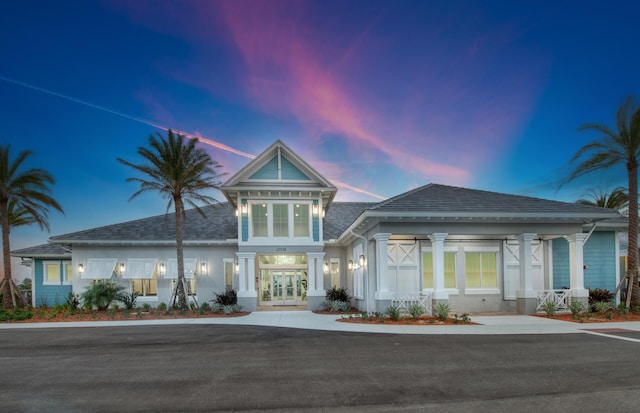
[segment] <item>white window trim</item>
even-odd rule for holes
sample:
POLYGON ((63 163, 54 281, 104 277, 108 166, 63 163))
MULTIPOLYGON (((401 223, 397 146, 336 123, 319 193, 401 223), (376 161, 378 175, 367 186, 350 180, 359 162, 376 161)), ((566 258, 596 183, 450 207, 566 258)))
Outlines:
MULTIPOLYGON (((458 280, 459 267, 458 263, 459 251, 458 247, 450 246, 444 246, 444 253, 455 253, 455 275, 454 280, 455 278, 456 288, 445 288, 442 290, 446 291, 450 295, 459 295, 458 280)), ((422 255, 419 260, 420 264, 421 283, 423 283, 424 273, 422 266, 422 255)), ((421 247, 420 254, 425 252, 432 253, 432 247, 421 247)), ((432 288, 423 288, 423 292, 432 292, 435 290, 432 288)))
POLYGON ((72 285, 73 277, 73 270, 72 261, 63 261, 62 260, 61 265, 62 285, 72 285), (66 269, 68 265, 69 267, 69 272, 67 275, 66 269))
POLYGON ((311 201, 287 200, 251 200, 247 202, 248 224, 248 241, 252 242, 258 241, 270 243, 280 243, 284 240, 294 240, 297 242, 313 242, 313 205, 311 201), (288 205, 288 236, 274 236, 273 209, 273 204, 284 205, 288 205), (295 227, 294 216, 294 210, 295 204, 308 205, 309 216, 308 223, 308 236, 294 236, 295 227), (262 205, 265 204, 267 211, 267 236, 255 236, 253 233, 253 224, 252 205, 262 205))
MULTIPOLYGON (((502 259, 499 246, 484 247, 472 246, 468 247, 466 245, 463 249, 463 256, 466 260, 466 252, 495 253, 496 255, 496 283, 498 284, 498 288, 464 288, 464 295, 484 295, 482 294, 490 295, 501 294, 500 285, 500 280, 502 276, 501 267, 501 263, 502 259)), ((466 285, 466 261, 465 263, 464 269, 465 281, 465 287, 466 285)))
POLYGON ((43 276, 43 285, 49 285, 53 286, 53 285, 57 286, 62 285, 61 282, 61 268, 60 261, 54 261, 48 260, 50 261, 44 261, 42 262, 43 270, 42 274, 43 276), (48 276, 47 267, 50 265, 54 265, 58 267, 58 277, 57 281, 50 281, 48 280, 48 276))

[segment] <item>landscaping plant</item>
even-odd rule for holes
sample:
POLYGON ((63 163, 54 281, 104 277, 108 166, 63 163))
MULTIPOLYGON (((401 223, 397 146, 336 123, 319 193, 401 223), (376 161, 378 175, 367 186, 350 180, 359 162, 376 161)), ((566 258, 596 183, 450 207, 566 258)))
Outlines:
POLYGON ((433 307, 433 313, 436 318, 441 321, 445 321, 448 317, 448 316, 451 311, 449 304, 443 303, 439 303, 433 307))
POLYGON ((84 307, 90 309, 96 308, 100 311, 106 310, 113 301, 120 300, 120 296, 124 288, 124 287, 114 283, 98 283, 87 287, 85 291, 81 296, 84 307))

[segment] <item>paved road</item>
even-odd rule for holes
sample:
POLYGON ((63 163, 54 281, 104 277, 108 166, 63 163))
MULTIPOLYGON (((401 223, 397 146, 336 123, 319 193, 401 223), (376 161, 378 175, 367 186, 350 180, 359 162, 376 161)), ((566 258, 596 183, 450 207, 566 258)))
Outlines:
POLYGON ((605 411, 628 412, 640 410, 640 363, 637 358, 640 343, 587 334, 529 335, 453 335, 439 336, 375 334, 287 329, 272 327, 209 325, 154 326, 11 330, 0 330, 0 410, 4 412, 250 411, 255 410, 300 411, 430 411, 448 412, 467 411, 517 412, 566 411, 605 411))

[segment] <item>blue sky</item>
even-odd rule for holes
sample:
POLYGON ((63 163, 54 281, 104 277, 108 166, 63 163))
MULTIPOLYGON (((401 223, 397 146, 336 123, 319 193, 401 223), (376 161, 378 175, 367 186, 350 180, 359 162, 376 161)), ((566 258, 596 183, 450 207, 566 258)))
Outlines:
POLYGON ((135 173, 116 161, 117 156, 136 163, 136 148, 146 144, 150 134, 162 131, 151 124, 168 127, 210 140, 202 147, 232 175, 250 159, 215 146, 219 143, 246 154, 257 154, 279 138, 340 187, 337 200, 377 200, 367 193, 388 197, 430 182, 569 201, 574 201, 593 188, 611 188, 627 181, 622 168, 581 180, 556 192, 556 185, 574 152, 595 137, 575 130, 587 121, 613 124, 615 110, 628 95, 637 95, 640 89, 637 18, 640 5, 630 1, 591 2, 587 1, 297 1, 22 1, 4 2, 0 22, 0 142, 12 144, 12 150, 33 149, 30 166, 44 167, 56 177, 54 192, 66 214, 50 213, 51 235, 35 227, 12 230, 12 250, 42 243, 50 236, 163 213, 167 204, 158 196, 150 195, 127 201, 137 187, 124 181, 135 173))

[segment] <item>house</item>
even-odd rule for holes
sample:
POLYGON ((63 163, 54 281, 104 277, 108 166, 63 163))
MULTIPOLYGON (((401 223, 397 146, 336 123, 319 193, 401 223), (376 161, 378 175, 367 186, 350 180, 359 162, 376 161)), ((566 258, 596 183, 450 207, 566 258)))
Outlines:
MULTIPOLYGON (((269 307, 294 305, 317 310, 324 300, 327 287, 345 287, 353 297, 353 305, 365 311, 384 311, 388 306, 420 303, 429 310, 433 304, 446 303, 457 312, 514 311, 524 314, 534 313, 545 299, 587 301, 588 287, 614 289, 620 276, 618 232, 625 229, 615 223, 618 212, 596 207, 429 183, 378 203, 356 202, 333 202, 338 189, 281 141, 276 141, 220 187, 227 202, 204 208, 205 218, 193 210, 187 210, 183 233, 185 270, 192 296, 200 302, 214 300, 214 293, 236 288, 241 306, 250 312, 269 307)), ((177 278, 174 219, 169 214, 54 236, 44 245, 13 251, 12 255, 32 261, 33 305, 62 303, 70 291, 80 293, 93 283, 112 280, 139 294, 138 303, 168 303, 177 278)))

